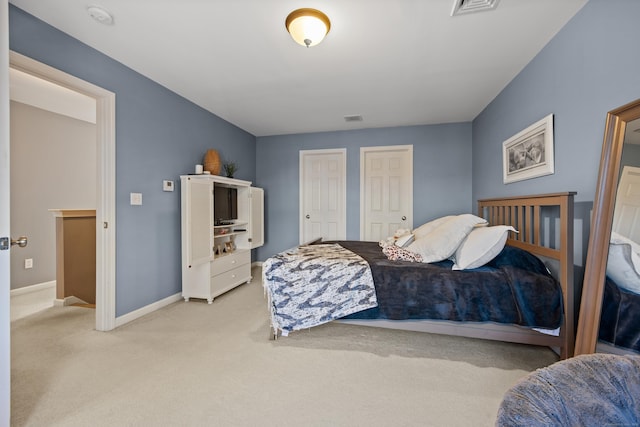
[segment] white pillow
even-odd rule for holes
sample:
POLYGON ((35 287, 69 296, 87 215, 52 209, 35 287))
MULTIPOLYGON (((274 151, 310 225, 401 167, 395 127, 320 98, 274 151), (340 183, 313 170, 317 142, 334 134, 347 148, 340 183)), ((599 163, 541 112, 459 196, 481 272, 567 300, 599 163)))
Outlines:
POLYGON ((455 215, 448 215, 450 216, 445 216, 435 219, 424 224, 419 227, 414 229, 413 232, 416 240, 427 235, 436 228, 441 225, 445 222, 455 217, 455 215))
POLYGON ((420 238, 416 237, 415 241, 406 248, 423 256, 423 262, 428 263, 441 261, 452 256, 460 244, 476 225, 481 224, 486 224, 486 220, 471 214, 461 214, 453 217, 443 222, 426 235, 420 238))
POLYGON ((503 249, 507 239, 509 231, 517 231, 511 226, 500 225, 488 227, 474 228, 455 251, 453 270, 461 270, 478 268, 484 265, 496 257, 503 249))
POLYGON ((412 234, 407 234, 400 237, 399 237, 395 240, 395 244, 396 246, 404 248, 411 244, 414 240, 414 235, 412 234))
POLYGON ((610 243, 606 274, 610 278, 620 287, 629 291, 640 294, 640 274, 636 269, 632 260, 632 245, 625 243, 610 243))
POLYGON ((631 260, 633 264, 634 269, 640 274, 640 245, 634 241, 626 237, 615 232, 611 233, 610 243, 619 244, 626 244, 630 245, 631 249, 631 260))

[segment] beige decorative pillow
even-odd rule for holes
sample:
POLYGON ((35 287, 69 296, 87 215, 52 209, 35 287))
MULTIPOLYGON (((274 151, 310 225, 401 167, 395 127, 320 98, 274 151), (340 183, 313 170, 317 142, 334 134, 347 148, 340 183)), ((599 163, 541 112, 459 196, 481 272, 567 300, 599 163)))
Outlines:
POLYGON ((497 226, 474 228, 459 246, 456 250, 453 258, 454 264, 452 268, 454 270, 474 269, 482 266, 494 259, 503 249, 507 239, 509 231, 517 231, 511 226, 507 226, 501 225, 497 226))
POLYGON ((422 256, 423 262, 428 263, 441 261, 446 259, 453 255, 460 244, 476 225, 481 224, 486 224, 486 220, 471 214, 463 214, 455 216, 444 221, 427 234, 419 238, 416 236, 415 240, 407 249, 422 256))

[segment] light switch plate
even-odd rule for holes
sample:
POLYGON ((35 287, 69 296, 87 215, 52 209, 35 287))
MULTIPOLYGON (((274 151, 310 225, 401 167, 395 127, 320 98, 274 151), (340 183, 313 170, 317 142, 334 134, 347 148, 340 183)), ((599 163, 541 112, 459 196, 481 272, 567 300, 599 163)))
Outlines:
POLYGON ((142 193, 130 193, 130 205, 142 205, 142 193))
POLYGON ((174 191, 174 182, 170 180, 163 180, 163 191, 174 191))

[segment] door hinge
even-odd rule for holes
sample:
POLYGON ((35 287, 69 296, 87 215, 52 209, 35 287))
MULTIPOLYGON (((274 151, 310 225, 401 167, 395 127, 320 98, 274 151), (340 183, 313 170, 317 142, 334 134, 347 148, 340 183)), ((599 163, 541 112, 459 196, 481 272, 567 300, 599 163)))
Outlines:
POLYGON ((0 250, 8 250, 10 246, 9 243, 9 238, 7 237, 4 237, 0 238, 0 250))

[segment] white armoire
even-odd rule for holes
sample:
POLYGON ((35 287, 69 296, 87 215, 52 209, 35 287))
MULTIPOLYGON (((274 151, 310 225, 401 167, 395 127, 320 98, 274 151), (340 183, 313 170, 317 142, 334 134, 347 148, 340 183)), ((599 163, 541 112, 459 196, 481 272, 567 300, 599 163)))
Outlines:
POLYGON ((182 295, 186 302, 191 298, 206 299, 210 305, 215 297, 240 285, 251 281, 251 249, 262 246, 264 242, 263 213, 264 195, 262 189, 251 187, 251 182, 214 175, 181 175, 182 286, 182 295))

